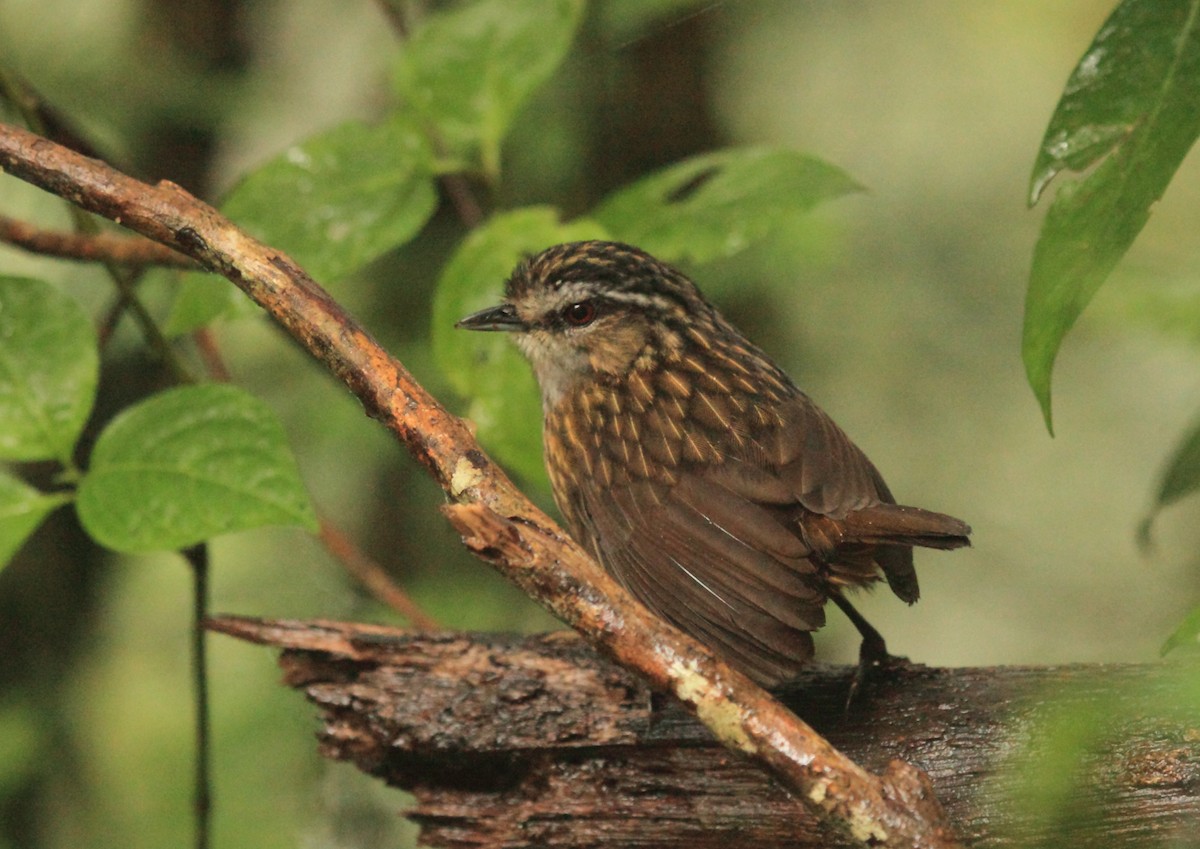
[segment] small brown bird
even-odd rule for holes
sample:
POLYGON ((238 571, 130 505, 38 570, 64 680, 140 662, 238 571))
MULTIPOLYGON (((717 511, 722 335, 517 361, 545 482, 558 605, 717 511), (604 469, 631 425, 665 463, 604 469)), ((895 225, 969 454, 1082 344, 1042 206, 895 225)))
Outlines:
POLYGON ((883 639, 847 602, 842 592, 885 578, 895 594, 910 604, 919 596, 911 546, 948 549, 969 545, 967 524, 946 515, 896 504, 879 472, 849 438, 762 352, 720 315, 685 275, 637 248, 618 243, 591 241, 557 245, 521 263, 507 282, 505 302, 462 319, 459 328, 512 332, 535 372, 543 398, 545 456, 555 498, 575 537, 594 553, 599 562, 650 609, 719 653, 728 662, 768 687, 792 679, 813 654, 812 632, 825 624, 824 603, 832 598, 863 634, 861 670, 888 657, 883 639))

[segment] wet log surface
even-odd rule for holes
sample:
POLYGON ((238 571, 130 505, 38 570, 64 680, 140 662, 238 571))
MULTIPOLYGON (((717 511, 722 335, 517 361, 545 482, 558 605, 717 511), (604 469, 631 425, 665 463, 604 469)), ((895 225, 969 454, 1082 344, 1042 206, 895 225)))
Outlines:
MULTIPOLYGON (((421 825, 423 845, 453 847, 800 847, 828 845, 828 834, 754 762, 717 744, 694 718, 567 633, 522 638, 458 633, 418 634, 374 626, 324 622, 267 621, 227 617, 213 621, 213 629, 281 649, 285 683, 305 693, 321 714, 320 750, 328 757, 345 760, 416 797, 406 815, 421 825)), ((844 703, 853 669, 817 665, 780 696, 786 704, 864 767, 880 773, 896 758, 927 771, 961 838, 970 846, 1200 846, 1200 716, 1181 709, 1187 697, 1176 665, 961 668, 940 670, 900 661, 880 674, 847 711, 844 703), (1094 741, 1060 799, 1038 784, 1038 764, 1021 753, 1049 751, 1057 737, 1050 729, 1069 728, 1094 741), (1059 813, 1048 820, 1033 815, 1040 803, 1059 813)))

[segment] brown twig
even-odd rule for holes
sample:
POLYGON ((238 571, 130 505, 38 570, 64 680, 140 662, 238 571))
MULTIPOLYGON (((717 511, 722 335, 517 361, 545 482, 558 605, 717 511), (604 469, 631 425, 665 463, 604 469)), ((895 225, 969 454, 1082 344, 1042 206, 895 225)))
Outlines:
POLYGON ((92 234, 44 230, 23 221, 0 215, 0 240, 34 253, 69 260, 140 266, 153 265, 194 270, 199 267, 194 260, 164 246, 140 237, 129 237, 106 233, 92 234))
POLYGON ((449 413, 287 256, 255 240, 205 204, 170 182, 148 185, 18 128, 0 124, 0 168, 185 254, 239 286, 353 391, 369 414, 394 432, 453 500, 444 509, 468 545, 566 623, 657 688, 675 692, 725 745, 756 757, 822 821, 865 846, 959 847, 924 774, 903 763, 876 777, 856 765, 746 677, 719 662, 707 648, 655 618, 600 569, 588 555, 527 499, 482 451, 463 422, 449 413))
POLYGON ((409 26, 405 13, 400 4, 391 0, 377 0, 377 6, 393 30, 399 38, 407 38, 409 26))
POLYGON ((406 617, 414 627, 425 630, 439 630, 440 624, 423 610, 402 590, 395 583, 382 567, 358 548, 348 536, 322 515, 319 519, 319 539, 332 556, 336 558, 351 575, 379 600, 406 617))
POLYGON ((206 372, 211 379, 220 382, 230 382, 232 378, 213 331, 210 327, 202 327, 197 329, 191 334, 206 372))

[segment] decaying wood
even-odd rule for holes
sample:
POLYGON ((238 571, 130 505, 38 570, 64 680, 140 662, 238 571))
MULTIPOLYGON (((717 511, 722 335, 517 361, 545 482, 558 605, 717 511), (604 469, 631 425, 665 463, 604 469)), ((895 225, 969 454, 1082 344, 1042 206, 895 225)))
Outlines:
POLYGON ((238 286, 355 394, 368 414, 394 433, 444 490, 451 502, 443 510, 472 550, 605 653, 661 690, 674 692, 729 749, 753 755, 831 831, 863 845, 952 849, 960 844, 921 771, 898 764, 874 775, 854 763, 742 674, 728 667, 698 642, 656 618, 599 568, 596 562, 523 495, 481 449, 467 425, 442 407, 414 378, 286 254, 251 237, 211 207, 168 181, 150 185, 20 128, 0 123, 0 169, 189 257, 238 286))
MULTIPOLYGON (((717 744, 709 732, 672 700, 654 696, 638 680, 568 633, 518 639, 457 633, 415 634, 382 627, 322 622, 263 621, 228 617, 212 622, 215 629, 282 649, 286 683, 304 692, 321 712, 320 750, 414 794, 416 803, 406 814, 421 825, 423 844, 442 847, 831 847, 828 835, 758 763, 717 744)), ((853 669, 818 665, 781 696, 787 705, 863 766, 883 773, 900 759, 924 769, 965 843, 975 847, 1045 846, 1194 846, 1200 844, 1200 716, 1181 710, 1180 669, 1170 665, 1015 667, 946 670, 898 662, 846 711, 845 697, 853 669), (1028 792, 1058 716, 1102 730, 1060 807, 1082 814, 1073 820, 1035 820, 1028 792)))

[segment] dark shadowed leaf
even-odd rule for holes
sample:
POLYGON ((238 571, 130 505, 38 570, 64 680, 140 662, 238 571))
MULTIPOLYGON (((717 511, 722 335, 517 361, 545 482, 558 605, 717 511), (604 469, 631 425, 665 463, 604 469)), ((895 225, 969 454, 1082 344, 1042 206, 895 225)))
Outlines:
POLYGON ((1163 476, 1157 498, 1157 506, 1164 507, 1196 491, 1200 486, 1200 423, 1197 423, 1178 445, 1163 476))
POLYGON ((4 472, 0 472, 0 569, 7 563, 48 514, 57 507, 70 501, 70 496, 63 494, 45 494, 4 472))
POLYGON ((298 525, 315 531, 315 516, 281 426, 273 411, 252 395, 229 385, 205 385, 169 390, 124 411, 111 422, 99 438, 77 495, 77 508, 84 527, 99 542, 117 551, 132 552, 178 549, 224 533, 269 525, 298 525))
POLYGON ((1031 176, 1030 199, 1035 203, 1054 176, 1064 169, 1094 171, 1061 187, 1048 213, 1035 251, 1026 302, 1022 352, 1028 378, 1050 427, 1052 366, 1065 335, 1149 219, 1151 205, 1161 196, 1200 131, 1200 0, 1124 0, 1105 23, 1072 74, 1046 132, 1031 176))
POLYGON ((583 0, 480 0, 428 18, 403 47, 396 71, 396 88, 408 106, 433 129, 450 154, 472 160, 481 155, 485 172, 498 173, 500 145, 524 100, 561 64, 578 28, 583 8, 583 0))
POLYGON ((664 169, 612 194, 592 214, 616 239, 631 243, 667 261, 702 263, 735 254, 768 235, 787 218, 807 212, 820 202, 862 190, 844 171, 813 157, 787 150, 735 149, 700 155, 664 169))
POLYGON ((530 368, 505 333, 456 330, 454 323, 469 314, 502 301, 505 282, 520 259, 559 242, 607 237, 600 225, 585 219, 561 224, 555 209, 541 207, 516 210, 494 217, 468 236, 444 269, 434 299, 432 335, 436 360, 457 390, 471 401, 466 415, 475 422, 481 442, 494 456, 527 479, 540 480, 544 475, 541 450, 541 403, 530 368))
POLYGON ((1152 525, 1159 511, 1168 506, 1200 489, 1200 422, 1196 422, 1177 446, 1162 476, 1155 502, 1149 514, 1143 521, 1139 529, 1139 540, 1144 547, 1150 546, 1152 525))
POLYGON ((76 302, 40 280, 0 276, 0 460, 57 460, 69 466, 75 443, 92 408, 98 376, 98 357, 95 335, 90 321, 76 302))

